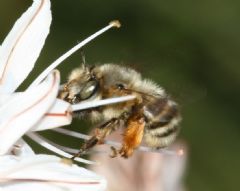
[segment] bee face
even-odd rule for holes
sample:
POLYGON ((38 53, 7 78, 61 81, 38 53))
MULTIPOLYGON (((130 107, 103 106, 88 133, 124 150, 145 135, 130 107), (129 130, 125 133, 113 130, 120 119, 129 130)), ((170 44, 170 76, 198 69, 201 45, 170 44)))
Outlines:
POLYGON ((69 77, 68 81, 60 92, 59 97, 73 104, 87 100, 103 99, 128 95, 135 95, 136 100, 124 103, 106 106, 88 112, 90 120, 97 121, 97 133, 92 137, 93 138, 82 147, 87 148, 91 148, 93 143, 102 142, 107 135, 120 127, 124 127, 124 132, 123 145, 121 150, 119 150, 119 154, 124 157, 130 156, 135 148, 141 143, 142 139, 144 139, 147 145, 154 148, 165 147, 173 142, 179 130, 178 125, 181 120, 177 105, 174 101, 172 101, 162 88, 150 80, 142 78, 141 74, 130 68, 111 64, 105 64, 98 66, 89 68, 84 66, 73 70, 69 77))
POLYGON ((84 67, 85 68, 78 69, 72 72, 72 73, 69 78, 69 82, 64 85, 63 89, 59 92, 59 97, 71 103, 72 104, 76 104, 82 101, 94 99, 99 92, 99 81, 95 76, 94 74, 89 71, 89 69, 84 67))

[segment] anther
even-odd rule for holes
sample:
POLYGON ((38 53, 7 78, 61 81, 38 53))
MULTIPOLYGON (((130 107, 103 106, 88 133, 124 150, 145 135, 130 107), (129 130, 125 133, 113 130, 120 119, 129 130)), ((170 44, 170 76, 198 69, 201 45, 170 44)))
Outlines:
POLYGON ((120 28, 121 26, 121 24, 119 20, 114 20, 112 21, 108 24, 114 26, 112 27, 120 28))

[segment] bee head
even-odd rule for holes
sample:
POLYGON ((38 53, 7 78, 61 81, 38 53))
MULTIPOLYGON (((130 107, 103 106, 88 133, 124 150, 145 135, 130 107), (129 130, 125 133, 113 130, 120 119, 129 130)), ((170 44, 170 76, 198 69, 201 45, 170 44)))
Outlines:
POLYGON ((84 65, 83 66, 72 71, 72 72, 69 77, 68 83, 64 84, 59 92, 59 96, 58 97, 65 100, 72 104, 76 104, 82 101, 83 101, 94 98, 98 94, 99 90, 99 81, 93 73, 91 68, 88 67, 84 65))

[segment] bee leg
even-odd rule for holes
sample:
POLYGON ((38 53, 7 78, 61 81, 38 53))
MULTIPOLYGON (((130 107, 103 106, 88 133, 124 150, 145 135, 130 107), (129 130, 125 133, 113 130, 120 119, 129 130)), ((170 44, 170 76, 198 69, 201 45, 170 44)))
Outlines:
POLYGON ((110 147, 111 151, 110 157, 113 158, 117 157, 118 155, 118 150, 114 147, 112 146, 110 147))
POLYGON ((125 130, 123 140, 123 144, 121 149, 119 152, 119 153, 122 157, 127 158, 132 155, 133 152, 135 148, 137 148, 140 144, 142 140, 144 131, 145 122, 144 117, 140 116, 137 116, 133 115, 132 117, 131 115, 127 122, 127 127, 125 130))
POLYGON ((59 90, 58 95, 57 97, 64 100, 65 99, 67 98, 69 94, 68 91, 67 83, 61 85, 59 90))
POLYGON ((82 147, 80 148, 79 152, 74 155, 71 159, 73 160, 74 158, 78 157, 83 154, 87 151, 93 147, 98 144, 103 144, 104 142, 105 137, 111 133, 114 130, 119 127, 119 123, 121 118, 112 118, 112 119, 103 124, 95 129, 94 134, 90 139, 86 141, 82 147))

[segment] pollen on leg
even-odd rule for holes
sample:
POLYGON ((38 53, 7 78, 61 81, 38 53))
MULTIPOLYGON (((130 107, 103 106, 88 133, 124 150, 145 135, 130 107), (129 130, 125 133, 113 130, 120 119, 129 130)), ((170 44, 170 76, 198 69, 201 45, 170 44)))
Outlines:
POLYGON ((127 158, 132 155, 133 152, 135 148, 137 148, 140 144, 142 140, 143 136, 145 123, 143 118, 138 116, 133 116, 128 120, 128 124, 127 128, 124 133, 123 144, 123 145, 119 153, 120 153, 120 155, 126 158, 127 158))

